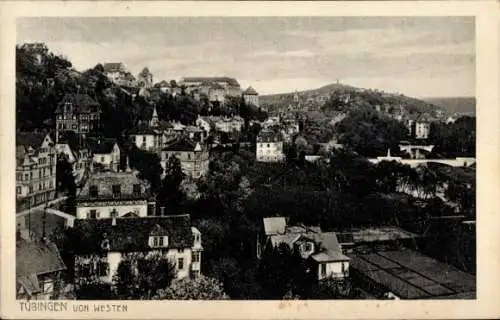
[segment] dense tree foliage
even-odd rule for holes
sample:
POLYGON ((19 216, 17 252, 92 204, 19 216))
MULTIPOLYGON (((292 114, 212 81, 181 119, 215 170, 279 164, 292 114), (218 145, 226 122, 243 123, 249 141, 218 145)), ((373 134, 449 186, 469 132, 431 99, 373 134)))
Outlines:
POLYGON ((399 150, 399 143, 406 138, 408 133, 406 127, 401 123, 393 119, 380 117, 377 113, 369 110, 364 111, 351 112, 342 120, 336 124, 336 131, 338 134, 338 141, 348 147, 360 154, 371 157, 380 156, 386 154, 388 149, 399 150))
POLYGON ((202 276, 192 279, 188 278, 174 281, 171 286, 158 291, 158 292, 154 299, 163 300, 225 300, 229 298, 224 292, 222 284, 215 279, 202 276))
POLYGON ((454 123, 448 124, 434 122, 431 126, 430 135, 428 140, 430 144, 434 145, 433 155, 444 158, 464 157, 465 156, 475 157, 476 137, 476 119, 468 116, 464 116, 457 119, 454 123))
POLYGON ((159 255, 149 256, 146 258, 140 257, 136 254, 130 254, 121 260, 118 266, 117 271, 113 278, 116 294, 118 299, 137 299, 146 300, 150 299, 157 294, 157 291, 168 287, 176 276, 175 267, 169 260, 159 255))

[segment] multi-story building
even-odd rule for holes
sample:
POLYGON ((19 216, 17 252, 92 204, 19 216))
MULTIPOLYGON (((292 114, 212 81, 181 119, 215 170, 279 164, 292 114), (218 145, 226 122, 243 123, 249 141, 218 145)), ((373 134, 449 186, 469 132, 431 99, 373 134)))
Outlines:
POLYGON ((156 107, 154 107, 152 113, 150 120, 146 123, 142 123, 129 131, 129 135, 132 141, 139 149, 152 152, 158 153, 170 143, 179 134, 174 129, 173 125, 167 122, 159 120, 159 119, 156 107))
POLYGON ((253 106, 259 107, 259 96, 256 90, 254 89, 250 86, 243 92, 243 96, 246 104, 255 105, 253 106))
POLYGON ((156 256, 169 261, 175 266, 175 278, 180 279, 200 276, 201 254, 203 250, 200 232, 192 226, 190 216, 186 215, 125 218, 112 218, 96 220, 75 220, 75 230, 82 233, 81 241, 75 245, 75 275, 76 283, 91 276, 96 276, 104 282, 111 283, 121 261, 128 258, 131 263, 130 267, 136 272, 141 272, 141 262, 156 256))
POLYGON ((146 66, 138 75, 137 78, 137 85, 144 88, 149 89, 153 86, 153 76, 152 74, 146 66))
POLYGON ((186 77, 179 80, 179 85, 188 88, 200 88, 202 92, 209 96, 209 100, 214 101, 218 101, 223 103, 226 96, 236 97, 241 96, 241 87, 237 80, 233 78, 227 77, 186 77))
POLYGON ((430 122, 429 122, 425 120, 417 120, 415 123, 415 138, 418 139, 426 139, 429 137, 430 131, 430 122))
POLYGON ((100 119, 101 109, 100 104, 87 94, 66 94, 55 110, 56 120, 56 143, 59 139, 59 136, 64 132, 71 131, 80 135, 84 135, 100 128, 100 119))
POLYGON ((199 178, 208 172, 209 162, 209 152, 205 144, 199 142, 195 142, 190 139, 184 137, 165 148, 163 150, 161 154, 161 166, 165 169, 169 157, 174 156, 180 160, 182 171, 187 175, 194 178, 199 178))
POLYGON ((16 298, 22 300, 49 300, 61 298, 62 280, 61 273, 66 270, 66 266, 63 261, 55 244, 47 240, 23 239, 18 229, 16 240, 16 298))
POLYGON ((22 211, 49 201, 54 199, 56 194, 56 152, 53 141, 49 134, 25 132, 21 132, 16 134, 16 188, 17 210, 22 211))
POLYGON ((120 148, 116 140, 111 138, 100 138, 96 139, 88 139, 88 142, 92 156, 92 170, 99 169, 112 171, 119 172, 120 164, 120 155, 121 153, 120 148))
POLYGON ((328 278, 333 278, 342 279, 349 276, 349 264, 350 258, 343 254, 342 249, 334 232, 322 232, 320 227, 308 227, 303 225, 295 226, 288 226, 285 217, 269 217, 263 219, 263 225, 264 229, 262 240, 258 240, 258 245, 262 247, 258 252, 259 257, 268 245, 275 248, 285 243, 293 251, 298 253, 302 258, 306 260, 311 272, 315 275, 317 280, 328 278))
POLYGON ((244 120, 239 116, 229 117, 207 116, 198 116, 196 121, 196 125, 204 130, 209 134, 213 130, 226 133, 239 132, 241 131, 244 125, 244 120))
POLYGON ((85 184, 76 198, 76 215, 77 219, 103 219, 115 217, 144 217, 155 214, 155 202, 149 190, 148 184, 137 177, 137 173, 128 169, 124 172, 95 172, 91 173, 85 184))
POLYGON ((135 85, 135 79, 133 76, 121 62, 116 63, 106 63, 103 65, 104 73, 109 80, 114 83, 121 86, 131 87, 135 85))
POLYGON ((263 129, 257 137, 256 150, 256 157, 257 161, 264 162, 280 162, 284 160, 283 145, 283 139, 280 133, 274 131, 269 129, 263 129))

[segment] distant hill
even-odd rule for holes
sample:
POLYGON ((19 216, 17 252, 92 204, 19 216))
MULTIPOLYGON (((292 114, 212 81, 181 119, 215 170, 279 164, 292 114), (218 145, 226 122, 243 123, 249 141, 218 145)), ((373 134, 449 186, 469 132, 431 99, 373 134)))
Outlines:
MULTIPOLYGON (((315 89, 296 92, 302 105, 309 110, 306 106, 312 106, 316 108, 323 106, 327 100, 333 97, 341 97, 341 100, 348 96, 348 101, 347 105, 361 105, 373 107, 378 106, 382 109, 388 108, 394 112, 402 108, 408 113, 427 114, 434 118, 439 110, 447 114, 447 109, 430 101, 426 101, 410 97, 397 93, 389 93, 378 90, 358 88, 343 84, 335 83, 315 89)), ((294 100, 295 92, 289 92, 280 94, 264 95, 260 97, 260 102, 262 106, 266 105, 272 107, 272 109, 282 109, 294 104, 294 100)))
POLYGON ((456 113, 475 114, 476 106, 476 101, 475 97, 451 97, 449 98, 425 98, 424 100, 435 105, 440 107, 450 113, 456 113))

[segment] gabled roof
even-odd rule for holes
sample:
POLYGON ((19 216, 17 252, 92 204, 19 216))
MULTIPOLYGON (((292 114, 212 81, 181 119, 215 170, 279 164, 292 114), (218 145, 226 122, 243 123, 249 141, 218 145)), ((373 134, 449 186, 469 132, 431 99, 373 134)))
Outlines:
POLYGON ((119 252, 142 251, 147 251, 151 250, 148 243, 150 235, 161 235, 168 236, 168 248, 188 248, 193 246, 193 238, 191 230, 191 220, 189 214, 184 215, 168 216, 153 216, 134 218, 116 218, 113 226, 113 219, 79 219, 75 220, 74 229, 86 236, 81 237, 81 242, 74 245, 77 254, 94 253, 99 251, 100 244, 105 234, 110 244, 110 251, 119 252))
POLYGON ((245 95, 258 95, 257 91, 252 87, 250 86, 242 93, 245 95))
POLYGON ((39 148, 48 134, 46 133, 24 132, 17 132, 16 135, 16 146, 23 146, 26 148, 31 147, 35 149, 39 148))
POLYGON ((87 94, 66 94, 63 98, 59 103, 55 111, 56 114, 64 112, 64 108, 65 103, 71 103, 73 108, 73 112, 77 113, 81 113, 100 112, 100 104, 95 100, 87 94))
MULTIPOLYGON (((39 275, 60 271, 66 269, 66 267, 59 253, 59 251, 55 244, 51 242, 35 241, 27 241, 19 238, 16 242, 16 278, 27 277, 34 275, 38 276, 39 275)), ((25 283, 28 279, 24 279, 25 283)))
POLYGON ((115 139, 109 138, 103 138, 101 139, 89 139, 89 145, 92 153, 95 154, 108 154, 112 152, 114 147, 117 142, 115 139))
POLYGON ((286 219, 283 217, 266 217, 268 218, 263 218, 264 230, 265 234, 267 235, 284 234, 286 230, 286 219))
POLYGON ((172 144, 162 150, 166 151, 201 151, 205 149, 200 143, 196 142, 195 142, 185 137, 178 140, 172 144))

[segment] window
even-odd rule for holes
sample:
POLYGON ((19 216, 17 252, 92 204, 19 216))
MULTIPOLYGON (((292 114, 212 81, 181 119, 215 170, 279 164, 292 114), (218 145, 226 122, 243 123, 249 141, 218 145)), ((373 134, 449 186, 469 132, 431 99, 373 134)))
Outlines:
POLYGON ((321 264, 321 275, 326 275, 326 264, 321 264))
POLYGON ((86 264, 81 264, 78 269, 78 273, 80 277, 89 277, 91 274, 91 267, 89 263, 84 263, 86 264))
POLYGON ((23 178, 22 173, 17 173, 16 176, 16 180, 18 181, 22 181, 22 176, 23 178))
POLYGON ((97 197, 98 195, 98 187, 95 185, 91 185, 89 188, 89 193, 90 197, 97 197))
POLYGON ((98 276, 108 276, 109 272, 108 263, 104 262, 105 261, 101 261, 97 263, 97 272, 98 276))
POLYGON ((188 160, 191 160, 191 154, 190 153, 186 154, 188 155, 188 160))
POLYGON ((120 197, 121 193, 121 186, 119 185, 112 185, 112 189, 113 197, 120 197))
POLYGON ((146 136, 143 136, 142 139, 143 143, 146 143, 146 136))
POLYGON ((98 215, 97 210, 90 210, 89 213, 89 218, 92 219, 97 219, 98 217, 98 215))
POLYGON ((30 180, 33 179, 33 173, 34 172, 30 171, 30 180))
POLYGON ((22 193, 21 187, 16 187, 16 191, 18 195, 22 193))
POLYGON ((103 156, 101 156, 101 162, 104 162, 105 161, 105 157, 103 156))
POLYGON ((270 144, 268 142, 267 147, 270 148, 270 144))
POLYGON ((24 176, 24 180, 29 180, 30 179, 30 175, 27 173, 25 173, 24 176))
POLYGON ((167 247, 168 245, 168 237, 166 236, 150 236, 150 238, 149 243, 151 247, 167 247))
POLYGON ((178 251, 180 253, 184 253, 184 248, 179 248, 178 251))
POLYGON ((312 250, 312 244, 309 242, 307 242, 305 246, 305 250, 308 252, 312 250))
POLYGON ((133 187, 133 194, 136 195, 140 195, 141 193, 141 185, 139 184, 134 184, 133 187))
POLYGON ((181 270, 184 268, 184 258, 178 258, 178 269, 181 270))
POLYGON ((199 252, 193 252, 193 254, 192 258, 193 262, 199 262, 200 260, 200 256, 199 252))
POLYGON ((29 193, 33 193, 33 187, 31 184, 29 187, 29 193))

